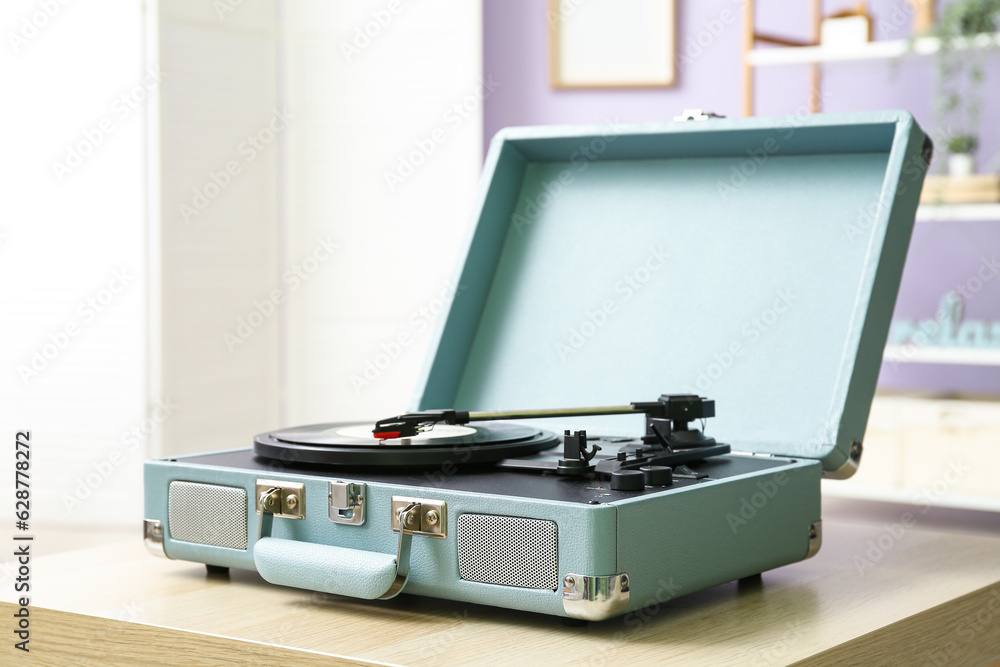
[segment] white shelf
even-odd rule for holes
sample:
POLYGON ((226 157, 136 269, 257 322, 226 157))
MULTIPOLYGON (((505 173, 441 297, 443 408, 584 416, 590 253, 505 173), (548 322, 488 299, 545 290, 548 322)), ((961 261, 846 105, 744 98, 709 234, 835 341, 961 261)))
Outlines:
POLYGON ((1000 348, 972 348, 931 346, 919 347, 890 345, 885 348, 883 360, 887 362, 956 364, 973 365, 1000 365, 1000 348))
POLYGON ((941 205, 922 205, 918 207, 916 218, 917 222, 949 222, 1000 221, 1000 203, 992 204, 963 204, 941 205))
MULTIPOLYGON (((746 55, 747 64, 754 66, 763 66, 868 60, 897 58, 907 54, 930 55, 940 52, 940 39, 932 37, 925 37, 914 40, 910 49, 910 40, 886 40, 871 42, 852 47, 811 46, 803 47, 781 47, 751 50, 746 55)), ((952 48, 959 50, 971 48, 978 49, 1000 46, 1000 33, 984 33, 968 39, 956 39, 952 48)))
MULTIPOLYGON (((919 506, 922 502, 920 492, 924 489, 913 489, 865 484, 854 484, 849 481, 823 479, 822 484, 822 495, 830 497, 869 500, 919 506)), ((947 494, 935 499, 931 506, 935 506, 996 512, 1000 510, 1000 497, 993 496, 962 494, 947 494)))

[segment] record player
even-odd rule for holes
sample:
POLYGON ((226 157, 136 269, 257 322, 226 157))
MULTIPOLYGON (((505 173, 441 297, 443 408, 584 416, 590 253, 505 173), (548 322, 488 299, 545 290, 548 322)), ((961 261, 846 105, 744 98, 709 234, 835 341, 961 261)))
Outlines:
POLYGON ((147 461, 145 468, 145 541, 154 553, 218 568, 245 568, 278 585, 372 600, 415 594, 590 620, 606 619, 697 590, 764 572, 814 555, 821 545, 820 478, 849 476, 856 467, 931 145, 913 119, 903 111, 733 120, 693 112, 674 122, 623 126, 514 128, 499 132, 491 147, 456 282, 463 287, 441 320, 411 410, 373 423, 338 423, 274 430, 219 452, 147 461))

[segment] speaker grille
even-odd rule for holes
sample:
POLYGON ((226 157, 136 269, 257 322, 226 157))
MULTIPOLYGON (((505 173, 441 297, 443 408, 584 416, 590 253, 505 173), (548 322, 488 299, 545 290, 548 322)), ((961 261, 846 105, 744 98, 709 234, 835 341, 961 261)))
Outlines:
POLYGON ((247 492, 242 488, 178 481, 170 482, 168 497, 168 527, 171 538, 175 540, 245 550, 247 546, 247 492))
POLYGON ((517 517, 474 514, 464 514, 458 517, 458 559, 460 576, 464 580, 515 587, 556 590, 558 583, 557 524, 551 521, 517 517))

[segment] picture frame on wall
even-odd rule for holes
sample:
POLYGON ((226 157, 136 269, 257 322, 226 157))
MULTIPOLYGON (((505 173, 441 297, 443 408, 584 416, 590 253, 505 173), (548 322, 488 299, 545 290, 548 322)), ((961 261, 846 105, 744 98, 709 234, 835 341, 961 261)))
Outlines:
POLYGON ((676 76, 675 55, 676 49, 676 0, 549 0, 547 15, 550 31, 550 60, 551 86, 560 89, 650 87, 664 87, 674 85, 676 76))

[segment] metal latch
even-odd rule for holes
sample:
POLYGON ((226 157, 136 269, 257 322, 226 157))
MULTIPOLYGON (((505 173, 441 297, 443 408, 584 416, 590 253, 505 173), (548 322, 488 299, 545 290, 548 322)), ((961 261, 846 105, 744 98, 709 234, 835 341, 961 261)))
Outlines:
POLYGON ((329 517, 332 522, 353 525, 362 525, 365 521, 364 500, 365 484, 341 481, 329 482, 328 496, 329 500, 329 517))
POLYGON ((414 534, 438 538, 447 538, 447 504, 440 501, 394 496, 391 499, 391 523, 393 532, 400 532, 400 516, 405 509, 412 506, 412 510, 406 514, 404 527, 414 534))
POLYGON ((304 484, 284 481, 257 479, 255 485, 256 513, 262 515, 259 523, 258 540, 266 534, 270 534, 271 524, 273 517, 293 519, 305 519, 305 503, 304 484))
POLYGON ((259 514, 265 511, 277 517, 295 519, 305 519, 305 505, 304 484, 281 481, 258 479, 256 483, 256 512, 259 514))
POLYGON ((685 109, 680 116, 674 116, 674 121, 680 122, 693 120, 698 121, 703 121, 712 118, 723 118, 725 117, 711 112, 705 112, 699 108, 693 109, 685 109))

